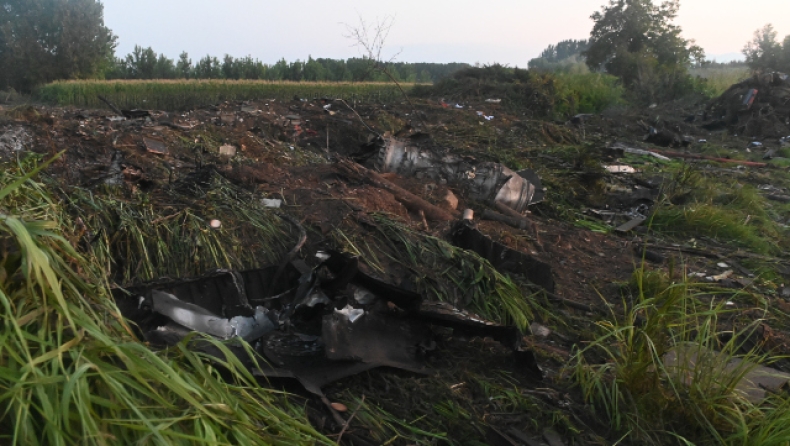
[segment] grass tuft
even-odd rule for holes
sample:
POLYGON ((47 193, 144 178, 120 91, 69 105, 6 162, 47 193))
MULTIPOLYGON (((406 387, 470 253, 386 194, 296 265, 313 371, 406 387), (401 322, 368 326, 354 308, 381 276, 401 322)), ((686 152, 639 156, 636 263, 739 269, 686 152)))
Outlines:
POLYGON ((124 444, 225 444, 329 444, 328 440, 309 426, 302 410, 290 404, 283 394, 259 387, 252 375, 223 344, 207 338, 222 354, 222 360, 190 350, 185 343, 158 353, 133 338, 110 296, 104 269, 93 257, 81 256, 67 240, 77 238, 71 229, 76 227, 41 184, 28 179, 36 161, 28 161, 19 166, 6 166, 0 173, 0 399, 0 442, 11 445, 124 444))
POLYGON ((752 403, 736 391, 736 386, 743 376, 767 358, 753 350, 745 349, 742 343, 753 328, 753 324, 736 332, 726 321, 733 311, 725 309, 725 302, 734 297, 717 290, 708 290, 684 280, 674 281, 666 273, 646 271, 643 267, 635 272, 633 302, 623 302, 624 316, 618 318, 613 311, 611 318, 598 322, 599 336, 587 346, 577 351, 570 363, 571 374, 597 415, 605 418, 616 433, 636 442, 651 444, 785 444, 790 433, 786 395, 771 397, 761 405, 752 403), (670 353, 680 358, 692 353, 698 357, 695 363, 687 363, 682 360, 672 363, 668 360, 670 353), (734 358, 743 359, 740 366, 727 369, 726 364, 734 358))

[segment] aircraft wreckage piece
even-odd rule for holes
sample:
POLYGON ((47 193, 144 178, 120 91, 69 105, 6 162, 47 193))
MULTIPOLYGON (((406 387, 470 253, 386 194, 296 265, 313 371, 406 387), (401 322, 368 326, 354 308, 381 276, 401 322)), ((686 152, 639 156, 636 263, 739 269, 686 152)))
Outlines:
MULTIPOLYGON (((495 324, 446 304, 424 302, 420 294, 383 282, 360 271, 358 258, 330 251, 318 267, 311 269, 301 261, 290 262, 273 290, 268 292, 278 267, 244 271, 219 270, 197 279, 166 281, 114 290, 113 294, 123 315, 135 323, 141 337, 155 346, 175 345, 193 332, 200 332, 222 340, 241 338, 249 342, 256 355, 252 357, 241 345, 231 342, 226 345, 255 375, 268 378, 294 378, 310 392, 323 397, 321 388, 330 383, 378 367, 391 367, 422 374, 432 372, 423 361, 437 345, 430 327, 434 325, 452 328, 454 332, 495 339, 511 350, 518 365, 531 376, 539 380, 541 372, 531 352, 522 348, 522 333, 515 327, 495 324)), ((221 358, 220 350, 200 338, 190 340, 190 347, 221 358)))
POLYGON ((378 147, 378 151, 372 159, 373 168, 381 172, 389 172, 411 177, 431 179, 437 181, 444 180, 449 184, 464 190, 472 199, 506 206, 522 214, 529 205, 543 201, 544 193, 539 178, 534 172, 527 170, 518 173, 498 163, 476 161, 437 149, 422 149, 408 140, 385 136, 378 147))
POLYGON ((490 262, 498 270, 523 275, 526 279, 549 292, 554 292, 555 283, 552 274, 551 266, 548 264, 520 251, 514 250, 500 243, 496 242, 478 230, 475 224, 469 221, 461 221, 456 224, 451 234, 451 240, 453 244, 461 248, 473 251, 490 262))

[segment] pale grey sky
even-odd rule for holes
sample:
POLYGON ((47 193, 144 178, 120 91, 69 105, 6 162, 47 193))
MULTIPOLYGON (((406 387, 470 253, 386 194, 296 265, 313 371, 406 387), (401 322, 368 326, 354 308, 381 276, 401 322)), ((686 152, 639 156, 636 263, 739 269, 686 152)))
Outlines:
MULTIPOLYGON (((402 0, 383 2, 352 0, 133 0, 104 0, 106 24, 119 36, 117 54, 126 55, 137 43, 175 59, 183 49, 195 60, 207 54, 221 58, 226 53, 238 57, 249 55, 270 64, 283 57, 290 61, 312 57, 348 58, 360 54, 343 35, 345 31, 344 23, 357 24, 360 16, 371 23, 388 15, 396 17, 383 56, 388 56, 400 51, 397 60, 411 62, 436 62, 499 63, 523 66, 549 44, 565 39, 586 39, 593 25, 589 16, 609 0, 402 0)), ((695 39, 710 56, 722 61, 739 57, 741 49, 756 29, 773 22, 781 40, 790 33, 790 0, 682 0, 677 23, 682 26, 685 37, 695 39)))

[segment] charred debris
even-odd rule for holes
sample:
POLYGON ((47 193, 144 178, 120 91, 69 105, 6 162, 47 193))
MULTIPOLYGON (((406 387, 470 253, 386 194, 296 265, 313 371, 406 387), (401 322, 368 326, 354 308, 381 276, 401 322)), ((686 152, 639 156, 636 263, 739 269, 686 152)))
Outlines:
MULTIPOLYGON (((102 97, 112 111, 35 107, 7 109, 0 125, 0 156, 13 160, 34 152, 47 157, 66 150, 47 172, 78 220, 80 249, 91 252, 104 240, 111 247, 123 246, 123 220, 118 212, 102 220, 91 217, 98 196, 112 196, 116 206, 133 206, 141 200, 158 212, 147 223, 196 224, 191 240, 238 231, 237 247, 220 269, 192 266, 143 270, 127 252, 106 253, 116 306, 133 325, 137 337, 158 350, 183 342, 209 356, 221 354, 194 332, 227 342, 234 354, 266 385, 290 379, 323 404, 327 432, 347 429, 350 421, 332 402, 339 386, 354 390, 348 379, 374 369, 397 369, 412 377, 427 377, 462 367, 451 360, 458 350, 484 347, 488 360, 501 365, 526 392, 543 399, 542 408, 575 414, 560 430, 584 429, 589 441, 601 427, 567 407, 581 404, 563 385, 558 372, 594 319, 616 307, 623 290, 611 284, 626 284, 640 261, 671 271, 682 256, 687 273, 725 288, 750 289, 759 294, 757 264, 769 261, 781 278, 790 271, 790 262, 781 254, 729 250, 724 240, 696 236, 694 241, 649 231, 649 223, 668 201, 680 206, 693 192, 681 177, 688 167, 755 182, 761 196, 782 204, 790 183, 774 181, 765 172, 781 166, 783 152, 790 144, 789 82, 786 75, 775 73, 745 80, 709 103, 660 105, 635 114, 582 114, 555 121, 529 119, 502 108, 497 98, 422 100, 416 110, 403 104, 353 104, 331 99, 226 103, 178 113, 148 110, 121 110, 102 97), (271 244, 250 238, 261 234, 227 209, 235 203, 251 203, 272 221, 271 244), (517 291, 518 304, 502 303, 502 287, 517 291), (708 151, 714 139, 727 153, 708 151), (252 251, 268 253, 244 258, 245 244, 252 251), (496 275, 463 282, 459 276, 496 275), (395 234, 387 221, 408 229, 395 234), (212 191, 221 182, 225 196, 212 191)), ((555 431, 529 432, 520 415, 512 419, 494 414, 474 434, 496 444, 534 444, 564 441, 555 431)), ((364 434, 351 432, 345 439, 355 444, 373 444, 364 434)), ((785 288, 778 288, 780 300, 790 308, 785 288)))

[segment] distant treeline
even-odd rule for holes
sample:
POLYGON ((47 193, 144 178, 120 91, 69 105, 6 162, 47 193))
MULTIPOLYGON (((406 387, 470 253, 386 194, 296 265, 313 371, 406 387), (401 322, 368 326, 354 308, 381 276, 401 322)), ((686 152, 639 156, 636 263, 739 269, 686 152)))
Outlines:
MULTIPOLYGON (((271 65, 251 57, 235 58, 227 54, 221 59, 208 55, 194 62, 185 51, 176 61, 156 52, 151 47, 145 48, 136 46, 132 52, 123 58, 116 58, 109 70, 105 72, 106 79, 231 79, 305 81, 391 81, 381 70, 372 70, 372 60, 365 58, 351 58, 344 60, 308 57, 306 61, 297 60, 292 62, 282 59, 271 65)), ((463 63, 412 63, 396 62, 386 64, 386 68, 397 81, 432 83, 470 65, 463 63)))

